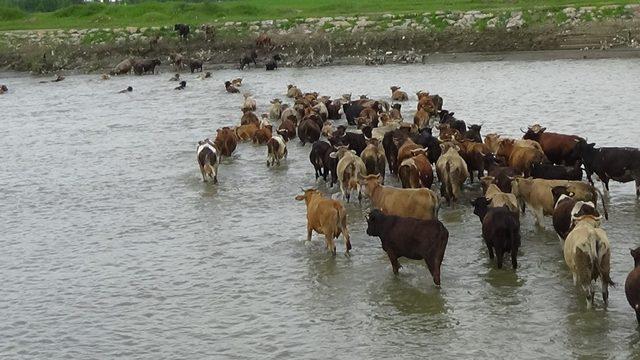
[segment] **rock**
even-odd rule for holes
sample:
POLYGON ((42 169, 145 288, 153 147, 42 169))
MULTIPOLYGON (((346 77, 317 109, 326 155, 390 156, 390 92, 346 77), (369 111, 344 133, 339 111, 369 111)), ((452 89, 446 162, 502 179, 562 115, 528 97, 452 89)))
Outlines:
POLYGON ((249 28, 250 31, 259 31, 260 27, 256 25, 251 25, 249 28))
POLYGON ((339 20, 331 22, 332 25, 336 27, 348 27, 352 25, 348 22, 346 21, 342 21, 339 20))
POLYGON ((511 17, 508 21, 506 25, 507 30, 508 29, 517 28, 521 27, 524 23, 524 21, 522 18, 522 12, 513 12, 511 17))
POLYGON ((306 18, 304 22, 307 23, 313 23, 317 21, 317 19, 315 18, 306 18))
POLYGON ((229 27, 234 25, 234 22, 225 22, 224 25, 225 27, 229 27))
POLYGON ((487 23, 487 27, 490 28, 495 28, 497 26, 498 22, 498 18, 491 18, 487 23))
POLYGON ((395 17, 393 16, 395 15, 387 13, 386 15, 385 13, 382 17, 386 19, 391 18, 395 17))
POLYGON ((567 7, 562 10, 565 15, 570 18, 574 18, 576 15, 576 9, 572 7, 567 7))

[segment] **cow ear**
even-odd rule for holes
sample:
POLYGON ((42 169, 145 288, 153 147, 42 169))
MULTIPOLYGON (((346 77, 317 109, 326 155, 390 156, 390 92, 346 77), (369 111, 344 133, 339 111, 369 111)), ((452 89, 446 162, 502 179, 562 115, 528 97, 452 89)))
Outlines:
POLYGON ((458 151, 459 152, 460 151, 460 147, 458 145, 454 145, 454 146, 457 152, 458 151))
POLYGON ((295 198, 295 200, 300 201, 304 200, 305 196, 303 195, 297 195, 295 198))
POLYGON ((593 148, 594 146, 595 148, 596 143, 592 143, 588 144, 588 145, 593 148))
POLYGON ((337 157, 337 153, 335 152, 331 152, 329 155, 331 158, 336 159, 337 157))
POLYGON ((442 143, 440 143, 440 147, 444 152, 445 148, 445 145, 442 143))
POLYGON ((575 195, 575 193, 573 192, 569 192, 569 196, 572 197, 576 196, 575 195))
POLYGON ((356 154, 356 151, 355 150, 351 150, 350 151, 352 154, 356 154))

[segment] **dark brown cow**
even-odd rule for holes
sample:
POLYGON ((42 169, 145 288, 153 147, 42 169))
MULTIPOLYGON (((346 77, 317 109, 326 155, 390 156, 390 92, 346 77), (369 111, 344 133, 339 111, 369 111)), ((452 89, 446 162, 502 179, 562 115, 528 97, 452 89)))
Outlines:
POLYGON ((254 134, 252 141, 255 144, 266 144, 272 137, 272 127, 271 125, 267 125, 263 127, 258 129, 254 134))
POLYGON ((630 249, 630 253, 634 260, 634 266, 633 270, 629 273, 626 279, 625 286, 625 291, 628 302, 635 312, 637 321, 640 325, 640 247, 634 249, 630 249))
POLYGON ((433 168, 427 156, 427 149, 417 149, 412 151, 414 156, 403 161, 399 167, 398 174, 403 188, 421 188, 419 187, 431 188, 434 179, 433 168))
POLYGON ((313 143, 319 140, 320 137, 321 129, 316 122, 309 118, 304 118, 300 123, 297 130, 298 136, 303 146, 308 142, 313 143))
POLYGON ((424 260, 435 284, 441 286, 441 266, 449 236, 448 229, 438 220, 422 220, 413 218, 388 215, 377 209, 373 209, 367 218, 367 235, 380 237, 383 250, 387 253, 395 275, 401 266, 398 261, 398 257, 405 257, 414 260, 424 260))
POLYGON ((566 186, 556 186, 551 189, 555 204, 552 217, 554 229, 558 235, 561 241, 564 241, 572 228, 572 214, 587 215, 598 217, 600 216, 599 212, 595 209, 593 202, 578 201, 573 198, 574 193, 569 191, 566 186))
POLYGON ((278 130, 282 130, 286 131, 286 139, 287 141, 295 137, 296 135, 296 129, 297 119, 294 115, 290 115, 287 119, 283 120, 278 128, 278 130))
POLYGON ((229 157, 237 147, 237 142, 236 135, 233 129, 229 127, 224 127, 217 130, 217 135, 214 141, 216 148, 220 150, 221 156, 225 156, 229 157))

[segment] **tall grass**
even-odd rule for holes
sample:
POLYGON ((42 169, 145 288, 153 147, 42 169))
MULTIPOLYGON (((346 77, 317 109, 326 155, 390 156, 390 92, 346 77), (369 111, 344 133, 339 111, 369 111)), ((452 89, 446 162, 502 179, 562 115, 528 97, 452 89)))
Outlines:
MULTIPOLYGON (((27 14, 8 8, 0 8, 0 30, 51 28, 80 28, 136 26, 141 27, 170 25, 179 22, 191 24, 199 24, 216 20, 225 21, 246 21, 270 19, 315 17, 328 16, 349 16, 372 15, 388 13, 403 14, 430 12, 438 10, 453 11, 507 9, 521 9, 557 7, 569 4, 576 6, 634 3, 638 0, 452 0, 321 0, 236 0, 230 1, 175 2, 143 1, 139 3, 116 4, 87 3, 69 6, 53 12, 27 14)), ((0 4, 14 2, 18 0, 0 0, 0 4)), ((80 0, 50 0, 76 2, 80 0)), ((26 1, 45 1, 43 0, 22 0, 26 1)))

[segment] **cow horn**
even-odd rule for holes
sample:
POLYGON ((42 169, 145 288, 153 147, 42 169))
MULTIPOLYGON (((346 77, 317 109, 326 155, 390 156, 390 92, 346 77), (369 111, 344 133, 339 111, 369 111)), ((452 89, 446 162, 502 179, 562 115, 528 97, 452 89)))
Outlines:
POLYGON ((521 132, 525 133, 528 131, 524 131, 521 127, 520 130, 521 132))

